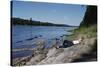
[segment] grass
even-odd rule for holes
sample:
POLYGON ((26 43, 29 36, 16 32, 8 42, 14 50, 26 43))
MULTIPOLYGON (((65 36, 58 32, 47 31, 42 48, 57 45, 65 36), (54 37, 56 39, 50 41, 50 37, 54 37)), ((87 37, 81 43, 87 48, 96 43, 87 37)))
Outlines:
POLYGON ((73 34, 66 37, 66 39, 67 39, 71 40, 81 38, 79 37, 90 38, 97 37, 97 25, 93 25, 89 27, 83 27, 72 30, 68 31, 70 32, 74 33, 73 34))

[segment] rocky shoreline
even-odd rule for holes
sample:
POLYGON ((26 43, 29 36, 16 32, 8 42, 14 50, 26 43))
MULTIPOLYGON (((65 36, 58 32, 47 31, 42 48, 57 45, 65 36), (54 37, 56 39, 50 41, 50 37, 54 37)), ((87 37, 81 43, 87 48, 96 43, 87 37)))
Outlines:
POLYGON ((69 63, 74 61, 74 59, 81 58, 81 54, 88 53, 90 52, 91 48, 90 47, 94 45, 96 38, 91 38, 87 39, 88 38, 84 39, 84 40, 81 44, 70 46, 72 47, 64 48, 56 48, 58 45, 55 40, 52 44, 52 47, 50 48, 44 48, 44 42, 46 41, 42 40, 39 40, 37 44, 38 45, 37 48, 31 49, 20 49, 23 50, 32 50, 33 52, 33 54, 32 55, 20 58, 13 59, 12 61, 12 65, 15 66, 31 65, 35 65, 48 64, 52 64, 65 63, 69 63))
MULTIPOLYGON (((43 39, 37 39, 35 43, 36 46, 37 44, 37 47, 33 48, 25 48, 15 49, 11 50, 14 52, 19 51, 31 50, 32 52, 33 50, 32 55, 24 57, 12 59, 12 65, 14 66, 18 65, 17 66, 23 65, 27 65, 25 64, 30 65, 31 63, 29 63, 28 62, 30 59, 30 62, 33 57, 34 59, 34 63, 33 63, 31 64, 37 64, 35 63, 37 62, 44 59, 46 56, 49 50, 53 47, 54 47, 55 43, 56 45, 56 40, 53 40, 52 42, 52 46, 49 48, 45 48, 44 43, 45 45, 45 40, 43 39), (36 58, 37 58, 37 59, 36 60, 36 58)), ((33 61, 33 60, 32 59, 32 61, 33 61)))

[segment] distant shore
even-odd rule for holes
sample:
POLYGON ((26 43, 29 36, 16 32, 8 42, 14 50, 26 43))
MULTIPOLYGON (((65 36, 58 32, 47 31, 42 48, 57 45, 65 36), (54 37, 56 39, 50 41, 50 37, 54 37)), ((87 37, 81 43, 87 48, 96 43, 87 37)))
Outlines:
POLYGON ((39 26, 51 26, 64 27, 77 27, 79 26, 75 26, 64 24, 56 24, 48 22, 45 22, 32 20, 32 17, 30 20, 26 19, 19 18, 13 17, 11 18, 12 22, 12 25, 26 25, 39 26))

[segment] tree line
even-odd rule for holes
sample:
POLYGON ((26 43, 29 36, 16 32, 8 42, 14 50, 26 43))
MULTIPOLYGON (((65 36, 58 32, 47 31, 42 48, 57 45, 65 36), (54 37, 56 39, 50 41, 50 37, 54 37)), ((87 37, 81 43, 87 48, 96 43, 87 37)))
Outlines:
POLYGON ((12 25, 27 25, 40 26, 66 26, 64 27, 68 26, 66 27, 72 27, 69 25, 61 24, 57 24, 46 22, 36 21, 32 20, 32 18, 29 19, 31 20, 19 18, 12 17, 14 18, 11 18, 11 21, 12 25))

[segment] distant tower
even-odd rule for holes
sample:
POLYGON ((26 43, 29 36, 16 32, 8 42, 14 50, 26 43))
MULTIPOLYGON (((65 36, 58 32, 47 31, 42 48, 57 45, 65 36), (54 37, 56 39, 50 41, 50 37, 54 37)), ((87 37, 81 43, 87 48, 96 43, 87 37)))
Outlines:
POLYGON ((32 18, 30 18, 31 27, 30 25, 31 29, 30 35, 32 38, 32 18))
POLYGON ((32 20, 32 18, 30 18, 30 23, 32 20))

